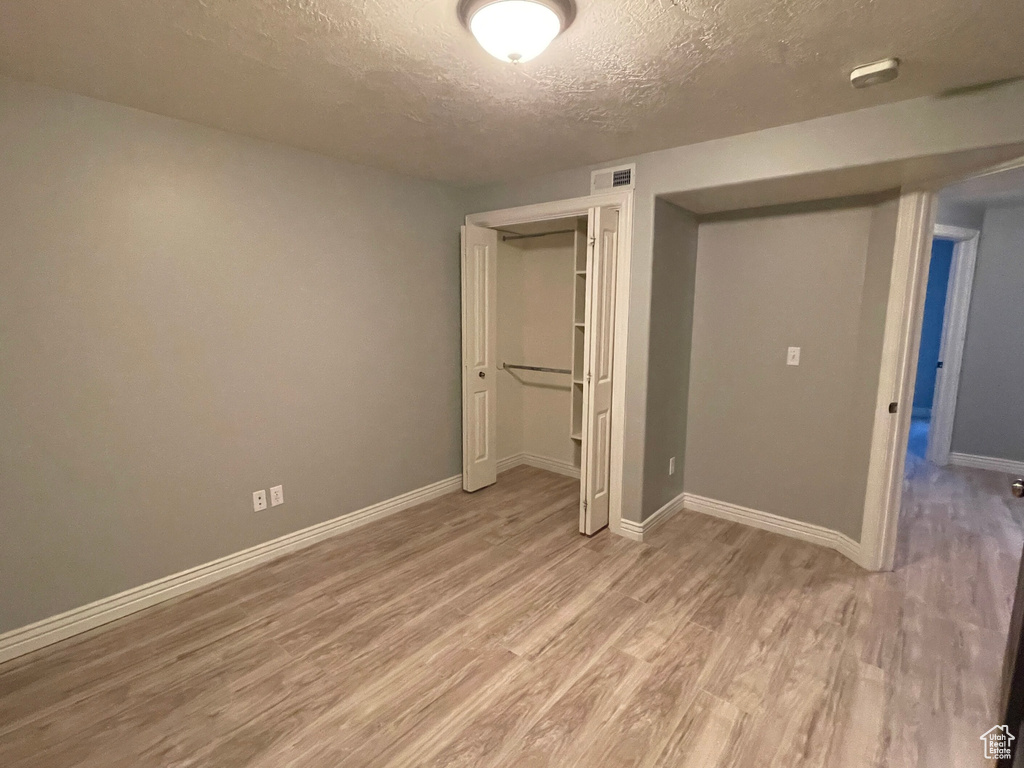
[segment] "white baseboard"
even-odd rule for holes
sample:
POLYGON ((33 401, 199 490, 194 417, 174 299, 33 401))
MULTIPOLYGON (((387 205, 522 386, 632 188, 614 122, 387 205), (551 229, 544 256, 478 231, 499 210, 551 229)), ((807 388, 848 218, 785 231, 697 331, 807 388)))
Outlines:
POLYGON ((859 543, 846 535, 834 530, 769 513, 697 495, 684 492, 661 507, 641 523, 623 519, 620 524, 622 535, 636 541, 643 541, 645 536, 675 513, 683 509, 702 513, 834 549, 861 565, 859 543))
POLYGON ((143 609, 202 587, 323 540, 462 488, 462 476, 457 475, 333 519, 280 537, 247 549, 68 611, 0 635, 0 663, 108 623, 143 609))
POLYGON ((497 464, 497 469, 499 473, 520 465, 526 465, 577 479, 580 479, 580 469, 571 463, 548 458, 534 454, 523 452, 500 460, 497 464))
POLYGON ((497 471, 499 474, 520 465, 524 464, 524 454, 518 453, 500 460, 497 463, 497 471))
POLYGON ((615 532, 624 537, 633 541, 642 542, 644 533, 643 527, 643 523, 638 523, 622 518, 619 522, 618 528, 615 532))
POLYGON ((949 463, 966 467, 989 470, 1010 474, 1024 475, 1024 462, 970 454, 951 452, 948 459, 949 463))
POLYGON ((643 541, 645 536, 668 519, 674 513, 683 509, 685 501, 685 494, 680 494, 661 507, 643 521, 639 523, 624 519, 620 520, 620 534, 635 541, 643 541))
POLYGON ((706 514, 834 549, 855 562, 862 565, 859 542, 840 532, 820 526, 783 517, 778 515, 688 493, 684 493, 683 505, 686 509, 706 514))

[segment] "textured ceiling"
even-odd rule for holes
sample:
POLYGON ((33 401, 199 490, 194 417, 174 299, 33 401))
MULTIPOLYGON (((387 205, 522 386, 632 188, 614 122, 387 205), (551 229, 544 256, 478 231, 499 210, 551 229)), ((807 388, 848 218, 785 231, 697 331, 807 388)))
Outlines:
POLYGON ((1024 143, 970 150, 784 177, 664 195, 665 199, 698 215, 704 215, 795 203, 878 194, 901 188, 940 190, 944 200, 976 203, 980 200, 966 200, 964 190, 975 195, 993 195, 997 189, 1011 189, 1017 194, 1024 194, 1024 168, 976 177, 978 170, 1000 166, 1009 159, 1019 162, 1024 154, 1024 143), (966 177, 970 180, 950 187, 939 186, 944 180, 966 177))
POLYGON ((1014 167, 997 172, 980 175, 948 187, 942 191, 941 196, 945 201, 977 207, 1015 205, 1024 205, 1024 158, 1014 167))
POLYGON ((1024 4, 1018 0, 578 0, 577 21, 536 60, 514 67, 488 56, 459 24, 451 0, 0 0, 0 73, 216 127, 295 145, 359 163, 464 184, 523 177, 1024 74, 1024 4), (891 55, 904 59, 902 75, 892 84, 857 92, 846 84, 850 67, 891 55))

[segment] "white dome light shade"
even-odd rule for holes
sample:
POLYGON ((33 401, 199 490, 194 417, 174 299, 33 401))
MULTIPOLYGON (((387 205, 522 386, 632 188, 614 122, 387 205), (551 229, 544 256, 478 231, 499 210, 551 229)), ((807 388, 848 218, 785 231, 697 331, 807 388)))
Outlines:
POLYGON ((550 43, 562 30, 563 18, 549 5, 531 0, 500 0, 482 6, 472 14, 469 20, 469 29, 484 49, 498 59, 514 63, 529 61, 544 51, 550 43))

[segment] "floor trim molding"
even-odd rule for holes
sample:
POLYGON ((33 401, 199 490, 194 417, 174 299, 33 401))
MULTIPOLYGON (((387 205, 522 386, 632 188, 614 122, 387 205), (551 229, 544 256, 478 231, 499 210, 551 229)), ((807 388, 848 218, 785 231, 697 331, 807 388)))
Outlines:
POLYGON ((294 532, 227 556, 139 586, 0 635, 0 663, 31 652, 194 590, 326 539, 460 489, 462 485, 462 475, 457 475, 333 519, 294 532))
POLYGON ((951 452, 948 459, 950 464, 979 469, 990 470, 1009 474, 1024 475, 1024 462, 985 456, 951 452))
POLYGON ((758 510, 689 493, 684 493, 684 508, 746 525, 833 549, 862 566, 860 543, 845 534, 825 527, 788 518, 771 513, 758 510))
POLYGON ((860 544, 843 533, 820 526, 791 519, 770 513, 685 492, 668 502, 643 521, 639 523, 625 519, 621 521, 622 535, 636 541, 643 541, 645 536, 675 513, 684 509, 705 514, 794 538, 836 550, 862 566, 860 544))
POLYGON ((580 469, 569 463, 526 452, 520 452, 497 462, 497 469, 499 473, 520 465, 525 465, 578 479, 580 478, 580 469))
POLYGON ((668 519, 675 513, 683 509, 685 502, 685 493, 678 495, 662 506, 640 523, 625 519, 621 519, 621 535, 636 541, 643 541, 645 536, 668 519))

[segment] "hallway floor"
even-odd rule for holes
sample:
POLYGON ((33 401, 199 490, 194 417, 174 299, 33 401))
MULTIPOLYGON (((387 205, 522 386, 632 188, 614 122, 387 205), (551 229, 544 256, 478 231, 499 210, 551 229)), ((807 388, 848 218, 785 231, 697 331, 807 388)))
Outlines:
POLYGON ((996 722, 996 690, 1023 532, 1005 500, 1005 477, 974 470, 939 470, 911 460, 895 573, 868 574, 835 552, 686 511, 671 518, 642 545, 603 533, 589 540, 576 534, 577 481, 522 466, 504 473, 496 486, 472 495, 457 493, 328 541, 186 597, 0 667, 0 766, 19 766, 262 766, 601 766, 890 768, 984 766, 980 734, 996 722))
POLYGON ((913 418, 911 422, 908 444, 908 457, 914 457, 920 460, 925 460, 927 452, 928 436, 930 427, 930 423, 928 419, 913 418))

